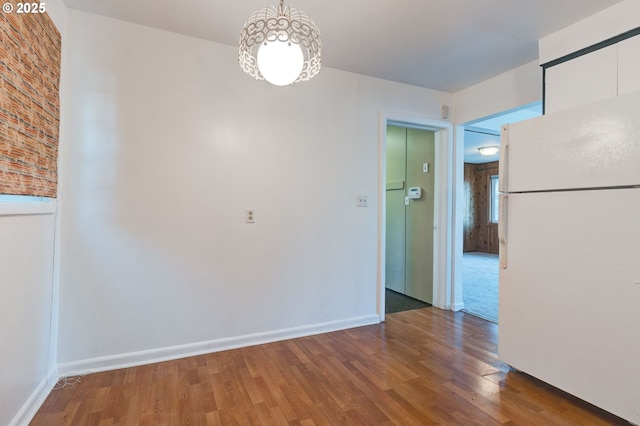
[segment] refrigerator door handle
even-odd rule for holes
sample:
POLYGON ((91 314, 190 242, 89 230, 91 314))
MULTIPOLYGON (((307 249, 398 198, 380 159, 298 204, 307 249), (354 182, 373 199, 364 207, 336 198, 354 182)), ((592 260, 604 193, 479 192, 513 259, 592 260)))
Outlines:
POLYGON ((508 194, 499 194, 499 216, 498 225, 499 247, 499 252, 500 268, 507 269, 508 263, 508 237, 507 233, 508 229, 508 225, 507 221, 508 215, 508 194))
POLYGON ((508 180, 509 146, 509 125, 507 124, 502 126, 501 131, 500 158, 499 165, 499 192, 509 192, 508 188, 508 180))

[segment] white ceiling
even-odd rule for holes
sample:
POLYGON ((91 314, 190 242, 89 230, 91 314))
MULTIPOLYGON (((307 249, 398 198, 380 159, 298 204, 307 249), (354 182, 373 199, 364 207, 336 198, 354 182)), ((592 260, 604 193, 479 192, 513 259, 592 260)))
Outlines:
MULTIPOLYGON (((323 66, 449 92, 454 92, 536 59, 538 55, 538 39, 621 1, 616 0, 352 0, 337 2, 314 0, 286 0, 287 5, 306 11, 320 28, 323 44, 323 66)), ((278 2, 275 0, 64 0, 69 7, 234 46, 238 43, 239 34, 244 22, 253 11, 278 2)))

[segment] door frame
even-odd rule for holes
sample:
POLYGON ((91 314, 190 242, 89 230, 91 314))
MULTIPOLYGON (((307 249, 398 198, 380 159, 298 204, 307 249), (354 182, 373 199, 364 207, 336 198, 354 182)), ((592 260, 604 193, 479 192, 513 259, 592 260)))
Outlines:
POLYGON ((386 243, 386 150, 387 128, 389 124, 435 131, 436 135, 435 153, 436 163, 434 215, 434 233, 433 306, 448 310, 457 308, 457 303, 452 303, 454 296, 455 259, 457 218, 454 211, 456 192, 454 176, 457 169, 454 155, 458 150, 454 144, 454 125, 449 121, 391 113, 381 112, 379 120, 379 146, 378 219, 377 268, 378 313, 381 321, 385 321, 385 277, 386 267, 385 263, 386 243))

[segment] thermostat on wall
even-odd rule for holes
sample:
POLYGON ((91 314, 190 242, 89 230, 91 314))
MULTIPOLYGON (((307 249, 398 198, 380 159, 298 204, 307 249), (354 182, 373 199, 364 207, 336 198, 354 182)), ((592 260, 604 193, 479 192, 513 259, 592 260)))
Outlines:
POLYGON ((412 187, 408 189, 408 197, 411 199, 420 199, 422 196, 422 189, 419 187, 412 187))

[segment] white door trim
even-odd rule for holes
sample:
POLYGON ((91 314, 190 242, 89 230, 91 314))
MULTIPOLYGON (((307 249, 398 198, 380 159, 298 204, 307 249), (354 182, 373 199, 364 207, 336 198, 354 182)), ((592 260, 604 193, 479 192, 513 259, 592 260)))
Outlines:
POLYGON ((453 294, 455 245, 458 238, 455 238, 456 218, 454 207, 456 194, 454 178, 454 171, 460 167, 455 167, 454 146, 454 125, 448 121, 383 112, 380 114, 379 131, 378 233, 377 268, 378 313, 382 322, 385 318, 385 286, 386 218, 386 150, 387 124, 396 124, 406 127, 413 127, 436 131, 436 160, 437 164, 435 182, 434 251, 434 286, 433 303, 436 307, 448 310, 457 305, 452 303, 453 294))

